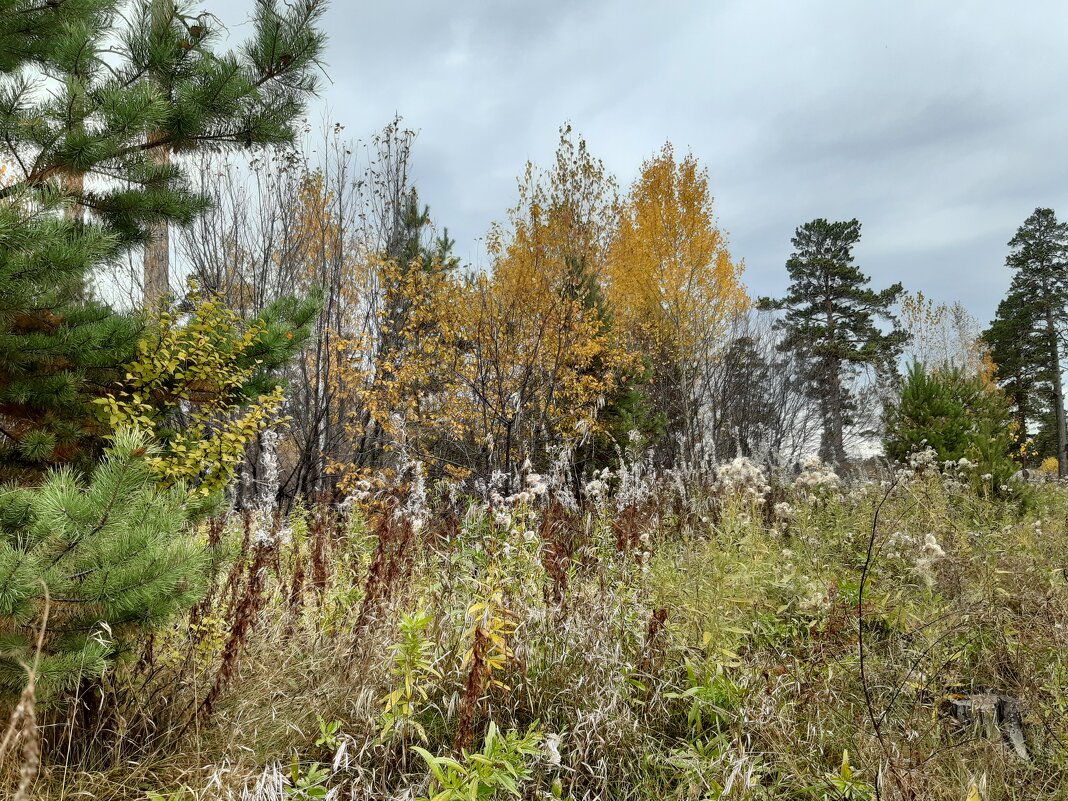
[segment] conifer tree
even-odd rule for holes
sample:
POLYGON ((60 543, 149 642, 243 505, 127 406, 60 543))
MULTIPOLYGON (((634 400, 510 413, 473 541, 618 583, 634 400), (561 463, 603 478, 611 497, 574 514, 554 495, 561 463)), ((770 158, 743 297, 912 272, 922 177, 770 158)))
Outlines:
POLYGON ((1068 447, 1062 367, 1066 347, 1064 329, 1068 316, 1068 223, 1060 222, 1051 208, 1036 208, 1010 241, 1006 264, 1014 273, 1007 297, 999 306, 997 316, 987 334, 999 375, 1014 399, 1024 424, 1035 422, 1039 424, 1038 439, 1047 452, 1056 448, 1059 477, 1068 476, 1068 447))
POLYGON ((118 368, 132 357, 140 330, 139 319, 118 314, 89 296, 92 270, 146 243, 152 229, 168 223, 187 224, 206 204, 189 188, 179 159, 158 159, 161 147, 174 155, 205 147, 268 145, 291 140, 293 124, 316 86, 315 65, 325 40, 316 26, 324 7, 320 0, 301 0, 284 6, 272 0, 257 1, 252 38, 237 52, 218 48, 221 29, 210 14, 194 15, 188 2, 161 4, 143 0, 131 4, 117 0, 0 0, 0 161, 8 168, 0 192, 0 464, 4 478, 31 479, 51 464, 86 462, 99 440, 90 399, 122 376, 118 368))
POLYGON ((39 691, 48 696, 74 687, 82 677, 98 676, 129 647, 131 634, 166 621, 170 615, 198 601, 206 582, 209 555, 188 524, 208 511, 208 497, 188 492, 183 485, 161 490, 149 463, 158 451, 145 434, 126 429, 118 433, 110 450, 87 481, 79 478, 69 467, 50 472, 41 486, 30 489, 10 488, 0 492, 0 695, 16 695, 25 682, 25 666, 30 664, 47 597, 49 611, 44 652, 36 677, 39 691))
POLYGON ((822 218, 800 225, 791 241, 795 249, 786 265, 791 281, 786 296, 777 300, 762 298, 760 304, 763 309, 786 311, 777 325, 785 332, 780 348, 800 353, 809 364, 809 387, 820 407, 823 429, 819 455, 824 461, 841 465, 845 464, 844 430, 850 421, 855 399, 846 383, 860 367, 868 365, 883 373, 893 372, 895 361, 906 339, 890 309, 903 292, 900 282, 878 292, 869 288, 870 279, 854 264, 853 249, 860 237, 860 224, 857 220, 830 222, 822 218), (886 334, 875 324, 878 317, 891 323, 891 330, 886 334))
POLYGON ((990 326, 983 334, 983 339, 988 347, 998 383, 1010 402, 1015 422, 1016 450, 1023 457, 1052 453, 1056 446, 1055 426, 1050 419, 1052 411, 1050 386, 1041 367, 1042 338, 1036 334, 1028 320, 1026 299, 1018 293, 1010 291, 998 305, 995 317, 990 326))
POLYGON ((1011 455, 1014 448, 1011 411, 1007 397, 997 386, 982 375, 969 374, 959 365, 950 365, 931 370, 921 363, 913 362, 904 381, 900 396, 888 408, 884 446, 888 456, 901 462, 906 461, 910 454, 928 447, 936 451, 940 462, 957 462, 963 458, 975 465, 974 477, 986 491, 999 490, 1017 469, 1011 455))

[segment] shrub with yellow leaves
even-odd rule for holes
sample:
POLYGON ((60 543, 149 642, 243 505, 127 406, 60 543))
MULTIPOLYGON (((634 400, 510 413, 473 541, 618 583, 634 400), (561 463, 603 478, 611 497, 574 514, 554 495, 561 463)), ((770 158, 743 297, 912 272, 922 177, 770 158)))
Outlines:
POLYGON ((1056 477, 1058 473, 1058 460, 1056 456, 1049 456, 1043 459, 1039 467, 1039 470, 1046 475, 1056 477))
POLYGON ((263 359, 254 358, 267 325, 259 320, 248 325, 219 298, 193 291, 191 296, 193 308, 187 316, 173 310, 160 311, 138 346, 136 359, 126 366, 125 381, 120 389, 95 402, 101 405, 106 422, 113 429, 128 427, 152 433, 162 446, 148 461, 164 487, 183 481, 206 495, 224 488, 233 477, 251 441, 278 418, 283 400, 281 385, 250 400, 246 388, 254 382, 263 359))

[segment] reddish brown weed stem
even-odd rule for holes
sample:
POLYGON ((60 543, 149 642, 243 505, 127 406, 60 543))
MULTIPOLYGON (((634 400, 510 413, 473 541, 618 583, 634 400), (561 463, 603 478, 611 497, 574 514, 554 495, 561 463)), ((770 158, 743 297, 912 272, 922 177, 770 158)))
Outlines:
MULTIPOLYGON (((198 604, 196 604, 190 612, 189 619, 192 625, 191 630, 195 632, 197 630, 196 626, 213 606, 219 588, 217 580, 213 578, 207 592, 198 604)), ((221 544, 227 520, 226 513, 212 517, 208 523, 208 548, 213 554, 217 553, 221 544)))
POLYGON ((294 623, 298 619, 303 608, 304 584, 305 577, 303 548, 299 539, 294 537, 292 541, 291 555, 292 565, 292 573, 288 595, 288 605, 290 618, 286 630, 287 635, 292 634, 294 623))
POLYGON ((483 690, 487 665, 486 658, 489 646, 489 639, 480 623, 475 628, 469 669, 466 680, 464 693, 460 702, 458 723, 453 743, 453 752, 458 755, 469 746, 473 738, 474 719, 483 690))
POLYGON ((577 527, 574 520, 559 503, 555 502, 546 509, 539 531, 544 547, 542 551, 542 564, 551 582, 545 589, 546 602, 555 606, 563 614, 567 593, 570 567, 572 563, 577 543, 577 527))
POLYGON ((652 676, 657 670, 662 661, 664 644, 664 629, 668 615, 668 608, 661 607, 653 610, 648 622, 641 663, 639 667, 640 673, 646 676, 652 676))
POLYGON ((653 512, 651 504, 646 503, 641 505, 630 504, 621 510, 612 523, 612 528, 615 536, 617 552, 627 553, 641 549, 641 536, 648 528, 653 512))
POLYGON ((329 558, 331 520, 329 509, 324 506, 319 506, 309 528, 308 534, 310 550, 312 586, 320 602, 326 590, 330 573, 329 558))
POLYGON ((414 530, 410 521, 395 513, 400 503, 396 498, 390 498, 379 513, 372 519, 372 527, 377 537, 376 549, 369 567, 364 589, 364 599, 356 624, 357 631, 366 628, 372 621, 382 606, 394 598, 400 585, 410 574, 414 560, 414 530))
POLYGON ((197 716, 202 719, 210 717, 221 693, 236 672, 240 656, 249 635, 254 627, 264 601, 264 586, 267 570, 273 558, 277 558, 277 550, 272 539, 255 544, 244 592, 230 615, 230 631, 213 684, 198 710, 197 716))

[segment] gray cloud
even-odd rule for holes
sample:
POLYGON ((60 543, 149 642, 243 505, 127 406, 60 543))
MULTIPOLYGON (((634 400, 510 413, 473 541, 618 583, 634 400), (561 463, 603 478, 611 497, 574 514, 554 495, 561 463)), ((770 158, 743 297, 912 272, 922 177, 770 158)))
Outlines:
MULTIPOLYGON (((328 16, 327 74, 321 105, 356 136, 367 136, 399 112, 419 134, 415 152, 415 177, 434 217, 456 237, 460 256, 474 260, 480 250, 478 239, 515 199, 515 179, 527 160, 549 164, 561 122, 569 119, 624 186, 666 139, 692 150, 709 168, 721 223, 730 233, 733 252, 747 262, 747 280, 755 295, 781 292, 793 229, 813 217, 859 218, 865 229, 857 260, 879 286, 898 280, 942 300, 961 300, 983 320, 989 319, 1009 279, 1003 265, 1007 239, 1035 206, 1052 206, 1068 217, 1068 163, 1062 149, 1068 118, 1064 83, 1068 58, 1063 42, 1068 5, 1053 0, 1030 3, 820 0, 730 0, 718 2, 506 1, 355 3, 335 0, 328 16)), ((241 37, 250 2, 229 3, 223 19, 241 37)))

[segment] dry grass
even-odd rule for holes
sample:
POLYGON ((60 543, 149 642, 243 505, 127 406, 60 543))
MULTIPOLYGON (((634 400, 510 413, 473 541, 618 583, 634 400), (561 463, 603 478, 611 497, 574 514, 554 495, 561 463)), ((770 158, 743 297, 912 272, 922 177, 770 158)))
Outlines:
MULTIPOLYGON (((404 798, 427 793, 430 777, 417 747, 443 756, 480 744, 491 720, 501 731, 537 729, 553 746, 528 759, 524 798, 825 799, 880 798, 964 801, 973 781, 987 799, 1063 799, 1068 765, 1068 584, 1066 578, 1068 492, 1054 485, 1035 488, 1019 501, 983 500, 936 476, 920 476, 890 489, 876 526, 871 520, 887 489, 876 484, 815 493, 773 481, 768 491, 777 512, 717 484, 680 502, 666 481, 617 515, 611 503, 573 511, 542 500, 495 521, 494 511, 437 504, 425 527, 398 516, 403 498, 392 498, 371 512, 298 511, 288 520, 234 520, 210 532, 224 566, 208 603, 131 653, 121 669, 64 704, 39 710, 46 751, 32 797, 44 799, 234 799, 313 798, 312 789, 294 786, 292 764, 305 779, 317 762, 330 798, 404 798), (946 699, 991 690, 1022 700, 1030 759, 1022 762, 996 737, 946 718, 946 699), (412 673, 412 721, 383 737, 382 699, 407 681, 396 660, 403 612, 428 613, 424 645, 433 669, 412 673), (852 779, 843 779, 843 752, 848 752, 852 779)), ((22 751, 27 777, 37 773, 29 751, 22 751)), ((22 704, 22 731, 34 725, 22 704)))

